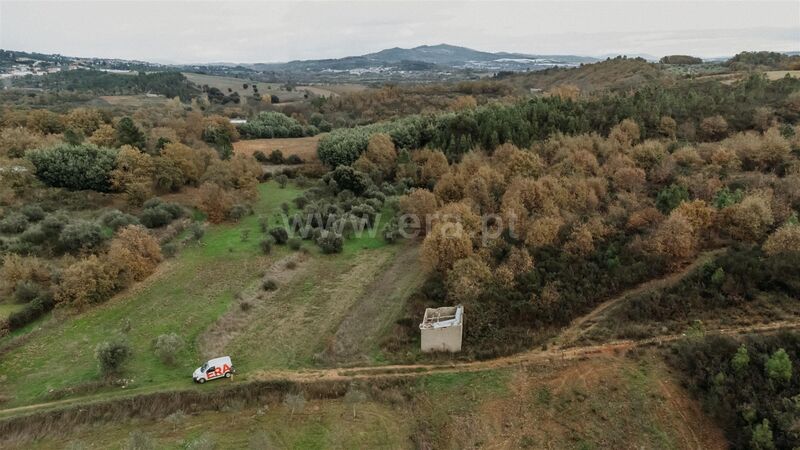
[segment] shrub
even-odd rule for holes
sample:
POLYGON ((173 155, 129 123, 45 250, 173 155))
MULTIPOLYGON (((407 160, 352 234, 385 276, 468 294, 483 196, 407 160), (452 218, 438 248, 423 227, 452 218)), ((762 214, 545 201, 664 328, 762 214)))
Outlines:
POLYGON ((296 165, 303 164, 304 161, 303 161, 301 157, 295 154, 292 154, 285 159, 285 164, 296 165))
POLYGON ((139 218, 142 224, 149 228, 157 228, 168 224, 174 220, 183 216, 184 212, 183 208, 178 204, 165 202, 157 198, 153 198, 144 203, 144 208, 139 218))
POLYGON ((64 227, 69 222, 69 218, 64 212, 59 212, 54 214, 49 215, 42 220, 39 225, 42 230, 45 234, 48 240, 53 241, 57 239, 64 227))
POLYGON ((261 240, 259 245, 261 249, 263 254, 267 255, 271 253, 272 247, 274 243, 274 239, 271 237, 267 237, 261 240))
POLYGON ((161 248, 162 255, 167 258, 171 258, 175 256, 178 252, 179 248, 178 244, 174 242, 167 242, 162 245, 161 248))
POLYGON ((139 221, 148 228, 156 228, 164 226, 171 222, 172 218, 169 212, 160 208, 153 208, 149 209, 145 209, 140 215, 139 221))
POLYGON ((22 241, 34 245, 38 245, 42 244, 46 242, 48 237, 41 227, 37 225, 27 229, 21 234, 20 239, 22 241))
POLYGON ((0 231, 4 233, 20 233, 26 230, 29 224, 28 218, 22 213, 15 212, 9 214, 0 221, 0 231))
POLYGON ((369 177, 365 174, 354 169, 348 166, 338 166, 330 175, 340 189, 346 189, 352 191, 355 195, 360 195, 365 192, 370 183, 369 177))
POLYGON ((60 249, 64 251, 71 252, 96 248, 104 239, 101 228, 97 223, 81 220, 77 220, 65 225, 59 236, 58 243, 60 249))
POLYGON ((162 259, 161 249, 156 239, 152 236, 142 226, 130 225, 119 231, 110 244, 107 256, 108 263, 117 271, 119 279, 128 281, 139 281, 150 275, 162 259))
POLYGON ((320 235, 316 240, 317 243, 321 249, 325 254, 339 253, 342 252, 344 240, 342 235, 329 231, 323 230, 320 235))
POLYGON ((56 302, 74 305, 82 305, 98 303, 105 301, 112 295, 117 286, 117 274, 106 262, 101 260, 96 255, 90 255, 89 257, 79 261, 66 268, 62 273, 60 282, 56 288, 54 297, 56 302))
POLYGON ((268 161, 273 164, 283 164, 285 161, 281 150, 277 149, 271 152, 268 158, 268 161))
POLYGON ((267 279, 262 282, 262 289, 266 291, 272 291, 277 290, 278 286, 277 282, 273 279, 267 279))
POLYGON ((156 355, 164 364, 171 365, 175 364, 177 354, 182 350, 184 343, 180 336, 174 333, 167 334, 162 334, 157 337, 154 346, 154 351, 156 355))
POLYGON ((269 162, 269 158, 268 157, 265 153, 260 150, 256 150, 253 154, 253 156, 257 161, 261 163, 265 163, 269 162))
POLYGON ((274 239, 277 244, 281 245, 286 244, 289 238, 287 230, 283 227, 275 227, 269 231, 270 236, 274 239))
POLYGON ((247 216, 252 214, 252 209, 248 205, 239 203, 233 206, 228 213, 228 217, 232 220, 237 222, 247 216))
POLYGON ((127 359, 131 356, 132 352, 131 348, 126 342, 120 341, 109 341, 98 344, 95 350, 95 356, 99 364, 102 375, 110 375, 118 373, 127 359))
POLYGON ((45 218, 46 214, 44 210, 41 206, 34 204, 29 205, 22 206, 21 213, 26 216, 28 220, 32 222, 36 222, 40 221, 45 218))
POLYGON ((149 434, 138 430, 130 432, 127 444, 125 448, 128 450, 152 450, 156 448, 155 444, 149 434))
POLYGON ((288 245, 290 249, 295 250, 299 250, 302 246, 302 240, 298 238, 292 238, 288 240, 288 245))
POLYGON ((199 241, 203 237, 205 232, 205 228, 201 224, 197 222, 193 222, 190 227, 190 231, 191 235, 194 240, 199 241))
POLYGON ((23 309, 10 314, 8 318, 8 325, 10 332, 20 328, 21 328, 37 319, 54 308, 54 304, 52 296, 47 293, 36 298, 26 305, 23 309))
POLYGON ((278 184, 280 188, 285 188, 288 183, 288 179, 287 175, 284 174, 280 174, 275 177, 275 180, 278 184))
POLYGON ((73 145, 64 144, 54 147, 29 151, 26 156, 35 166, 37 176, 47 185, 55 187, 62 187, 73 190, 89 189, 99 191, 107 191, 111 190, 110 175, 115 166, 117 151, 112 149, 98 147, 91 144, 73 145))
POLYGON ((36 282, 32 280, 20 280, 16 286, 13 295, 15 300, 19 303, 27 303, 38 297, 42 292, 42 287, 36 282))
POLYGON ((107 212, 100 219, 103 224, 115 231, 129 225, 136 225, 140 223, 139 219, 135 216, 120 211, 115 209, 107 212))
POLYGON ((219 223, 225 220, 234 204, 235 199, 231 193, 215 183, 206 182, 201 185, 199 194, 200 200, 200 209, 207 214, 209 220, 213 223, 219 223))

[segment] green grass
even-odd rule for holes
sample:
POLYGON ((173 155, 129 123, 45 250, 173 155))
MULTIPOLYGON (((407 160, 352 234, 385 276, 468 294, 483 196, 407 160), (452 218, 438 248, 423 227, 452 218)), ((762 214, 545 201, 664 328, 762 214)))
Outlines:
POLYGON ((368 401, 356 406, 357 418, 352 418, 352 407, 339 400, 309 401, 304 411, 292 415, 284 405, 272 405, 267 409, 234 409, 223 412, 206 412, 189 416, 176 427, 165 421, 131 420, 69 430, 64 437, 42 439, 34 442, 4 443, 9 448, 63 449, 67 443, 98 448, 126 448, 130 433, 135 430, 146 433, 158 449, 184 449, 193 441, 204 436, 217 444, 216 448, 249 448, 253 445, 269 444, 267 448, 300 449, 356 448, 387 449, 411 448, 409 438, 411 431, 407 422, 398 412, 382 404, 368 401))
POLYGON ((257 215, 278 212, 281 203, 289 201, 302 191, 292 187, 280 189, 273 183, 266 183, 259 186, 261 196, 254 207, 255 214, 234 225, 211 226, 199 245, 191 245, 181 251, 175 259, 167 262, 153 278, 103 304, 32 335, 24 344, 0 358, 0 393, 13 397, 5 406, 11 406, 38 401, 47 401, 55 396, 50 391, 58 391, 97 381, 100 375, 93 354, 96 344, 111 339, 126 340, 135 352, 126 367, 125 378, 130 380, 127 389, 157 384, 182 385, 200 361, 194 344, 198 335, 229 308, 236 293, 258 280, 262 270, 287 250, 276 248, 270 257, 263 257, 258 246, 260 231, 257 215), (165 366, 153 355, 152 342, 159 334, 177 332, 189 344, 178 358, 179 364, 174 367, 165 366), (250 230, 250 239, 242 241, 242 230, 250 230))
POLYGON ((25 305, 17 303, 0 303, 0 320, 9 317, 13 313, 23 309, 25 305))

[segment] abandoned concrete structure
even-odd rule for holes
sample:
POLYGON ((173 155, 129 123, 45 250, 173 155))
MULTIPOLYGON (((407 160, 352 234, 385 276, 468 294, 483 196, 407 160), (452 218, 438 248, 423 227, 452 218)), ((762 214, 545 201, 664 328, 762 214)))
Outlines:
POLYGON ((421 334, 421 350, 424 352, 445 351, 450 352, 457 352, 461 350, 462 340, 463 310, 463 305, 458 305, 451 307, 429 308, 426 309, 422 323, 420 324, 421 334))

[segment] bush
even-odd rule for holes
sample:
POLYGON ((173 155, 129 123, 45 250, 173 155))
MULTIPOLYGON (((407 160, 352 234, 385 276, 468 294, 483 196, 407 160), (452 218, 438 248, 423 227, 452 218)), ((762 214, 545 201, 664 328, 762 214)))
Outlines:
POLYGON ((98 344, 95 350, 95 356, 98 362, 102 374, 107 376, 118 373, 126 361, 132 354, 131 348, 126 342, 120 341, 109 341, 98 344))
POLYGON ((291 165, 296 165, 303 164, 304 161, 303 161, 301 157, 295 154, 291 155, 285 159, 285 163, 291 165))
POLYGON ((179 204, 164 202, 158 198, 153 198, 144 203, 144 209, 140 215, 139 219, 143 225, 149 228, 157 228, 168 224, 174 220, 184 216, 184 209, 179 204))
POLYGON ((107 212, 100 219, 103 224, 115 231, 129 225, 136 225, 140 224, 139 219, 135 216, 120 211, 115 209, 107 212))
POLYGON ((285 188, 288 182, 288 176, 284 174, 280 174, 275 177, 275 179, 278 184, 280 188, 285 188))
POLYGON ((54 214, 49 215, 42 220, 39 225, 41 229, 45 234, 47 239, 52 241, 56 240, 65 226, 69 222, 69 218, 64 212, 59 212, 54 214))
POLYGON ((29 224, 28 218, 22 213, 15 212, 9 214, 0 221, 0 231, 4 233, 20 233, 26 230, 29 224))
POLYGON ((80 260, 66 268, 62 273, 60 281, 55 291, 55 300, 60 303, 82 306, 106 301, 118 287, 117 272, 104 261, 93 255, 80 260))
POLYGON ((263 254, 267 255, 271 253, 272 247, 274 243, 274 239, 272 237, 268 237, 266 238, 261 240, 259 244, 263 254))
POLYGON ((273 279, 267 279, 262 282, 262 289, 266 291, 272 291, 277 290, 278 286, 277 282, 273 279))
POLYGON ((257 161, 263 164, 269 162, 269 158, 268 157, 265 153, 260 150, 256 150, 253 154, 253 156, 256 160, 257 161))
POLYGON ((370 180, 367 175, 348 166, 338 166, 330 175, 340 189, 346 189, 352 191, 355 195, 360 195, 366 191, 370 184, 370 180))
POLYGON ((340 253, 343 248, 344 239, 341 235, 330 231, 322 231, 319 237, 316 241, 324 254, 340 253))
POLYGON ((149 434, 138 430, 130 432, 127 444, 125 448, 128 450, 152 450, 156 448, 155 444, 149 434))
POLYGON ((43 208, 38 205, 33 204, 31 205, 25 205, 21 210, 22 214, 26 216, 28 220, 32 222, 36 222, 40 221, 45 218, 46 214, 43 208))
POLYGON ((283 164, 285 161, 281 150, 277 149, 271 152, 268 158, 268 161, 273 164, 283 164))
POLYGON ((161 247, 161 251, 164 257, 171 258, 177 255, 179 248, 178 244, 174 242, 166 242, 161 247))
POLYGON ((180 336, 174 333, 167 334, 158 335, 154 344, 154 351, 156 355, 164 364, 171 365, 175 364, 177 354, 182 350, 184 343, 180 336))
POLYGON ((9 315, 8 322, 9 330, 12 331, 21 328, 37 319, 54 308, 54 302, 50 294, 45 294, 36 298, 25 306, 22 310, 17 311, 9 315))
POLYGON ((288 240, 288 245, 290 249, 295 250, 299 250, 302 246, 302 240, 298 238, 292 238, 288 240))
POLYGON ((67 224, 60 233, 58 241, 59 248, 64 251, 71 252, 96 248, 104 239, 101 228, 97 223, 81 220, 77 220, 67 224))
POLYGON ((286 229, 282 227, 275 227, 269 231, 270 236, 274 239, 277 244, 281 245, 286 244, 289 238, 288 233, 286 229))
POLYGON ((117 150, 98 147, 91 144, 73 145, 64 144, 54 147, 29 151, 25 156, 35 165, 37 177, 49 186, 62 187, 73 190, 89 189, 99 191, 109 191, 111 187, 109 177, 111 172, 115 167, 117 150))
POLYGON ((194 240, 199 241, 203 237, 205 232, 205 228, 201 224, 197 222, 193 222, 190 227, 190 231, 191 235, 194 240))
POLYGON ((228 213, 228 217, 232 220, 237 222, 247 216, 252 214, 252 209, 248 205, 239 203, 234 205, 228 213))
POLYGON ((47 241, 48 237, 41 227, 37 225, 27 229, 21 234, 20 239, 22 241, 34 245, 39 245, 44 243, 47 241))

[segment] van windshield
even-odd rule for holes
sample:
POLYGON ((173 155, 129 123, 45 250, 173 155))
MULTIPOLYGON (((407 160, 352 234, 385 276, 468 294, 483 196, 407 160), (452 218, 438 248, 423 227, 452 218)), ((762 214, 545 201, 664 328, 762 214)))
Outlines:
POLYGON ((205 363, 201 366, 201 371, 203 371, 207 370, 208 366, 208 363, 207 362, 205 363))

